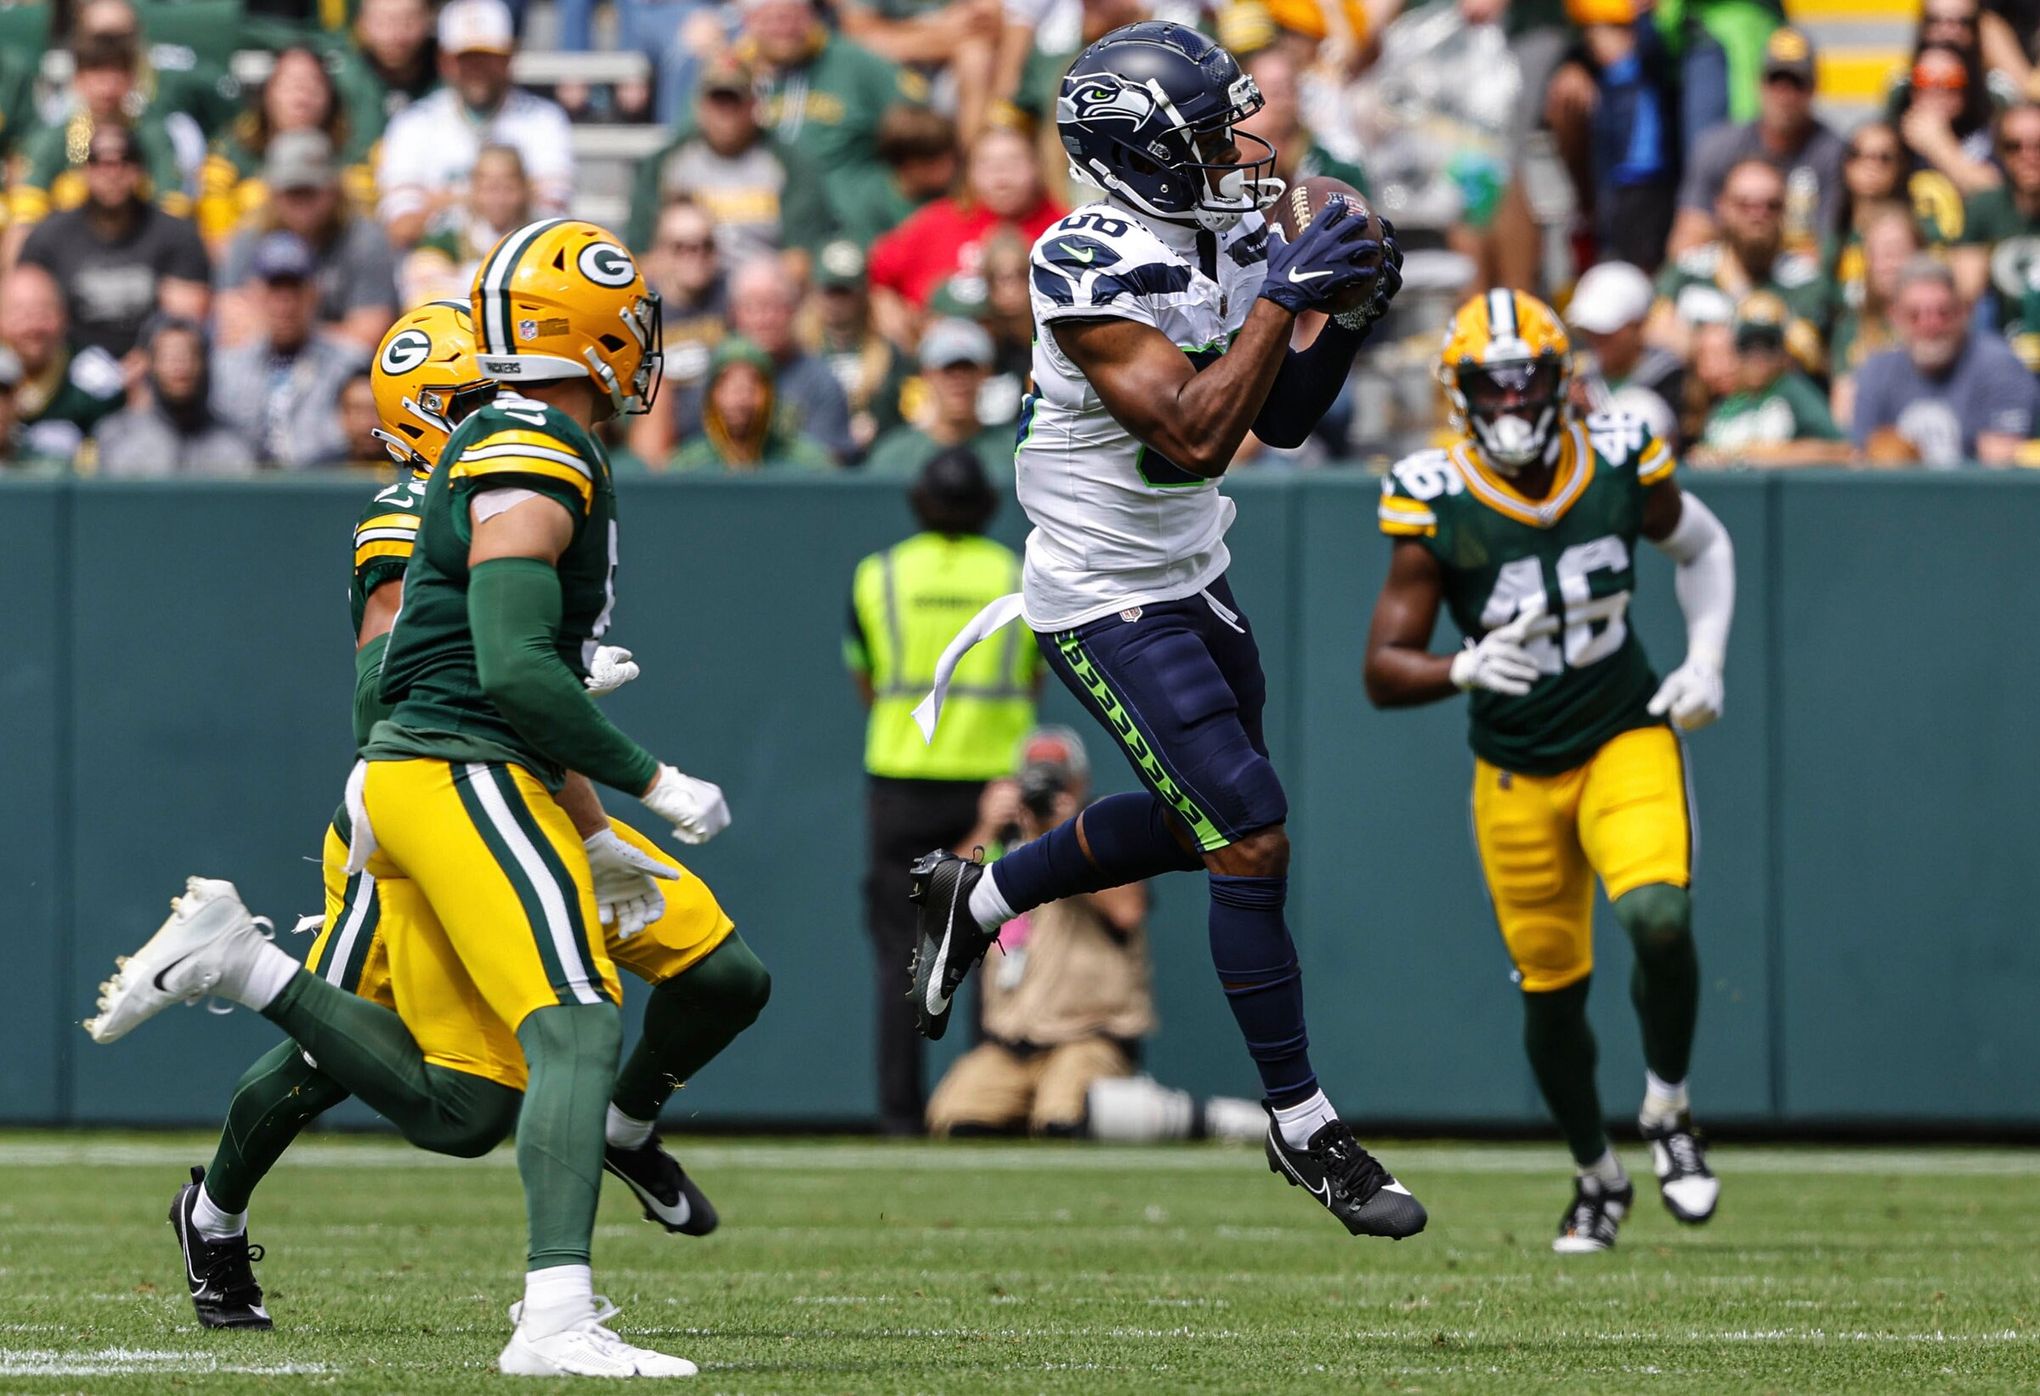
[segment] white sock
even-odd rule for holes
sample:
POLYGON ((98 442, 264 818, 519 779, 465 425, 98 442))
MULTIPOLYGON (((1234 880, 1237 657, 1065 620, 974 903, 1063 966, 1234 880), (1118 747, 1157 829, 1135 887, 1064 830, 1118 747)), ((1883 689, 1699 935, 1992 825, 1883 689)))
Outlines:
POLYGON ((528 1337, 537 1338, 559 1332, 595 1312, 592 1284, 592 1267, 587 1264, 568 1264, 527 1272, 523 1305, 520 1322, 528 1337))
POLYGON ((1307 1147, 1310 1138, 1325 1125, 1337 1119, 1336 1113, 1322 1090, 1317 1090, 1309 1099, 1292 1106, 1274 1108, 1273 1113, 1284 1140, 1291 1148, 1301 1149, 1307 1147))
POLYGON ((654 1126, 653 1121, 641 1121, 627 1115, 612 1103, 608 1108, 605 1127, 605 1140, 611 1146, 624 1149, 635 1149, 644 1145, 651 1136, 654 1126))
POLYGON ((968 909, 973 918, 985 929, 994 929, 1015 918, 1019 913, 1008 904, 998 887, 995 875, 988 871, 977 883, 969 898, 968 909))
POLYGON ((247 1212, 228 1213, 219 1208, 201 1183, 193 1208, 192 1221, 200 1235, 209 1241, 219 1241, 244 1234, 247 1226, 247 1212))
POLYGON ((1646 1075, 1646 1093, 1639 1117, 1641 1122, 1646 1125, 1672 1122, 1690 1109, 1687 1083, 1683 1080, 1676 1083, 1668 1083, 1647 1070, 1646 1075))
POLYGON ((1601 1157, 1593 1163, 1577 1169, 1578 1176, 1584 1179, 1594 1179, 1605 1190, 1617 1190, 1626 1183, 1627 1175, 1613 1149, 1605 1149, 1601 1157))
POLYGON ((241 974, 223 977, 217 989, 218 994, 259 1012, 267 1008, 282 992, 302 966, 298 961, 272 943, 263 940, 241 974))

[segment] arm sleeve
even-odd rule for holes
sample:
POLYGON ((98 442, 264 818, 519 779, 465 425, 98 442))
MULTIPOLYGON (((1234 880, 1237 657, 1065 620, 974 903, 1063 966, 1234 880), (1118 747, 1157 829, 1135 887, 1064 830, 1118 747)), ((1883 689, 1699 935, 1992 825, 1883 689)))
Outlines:
POLYGON ((1255 435, 1270 446, 1286 449, 1302 445, 1333 402, 1346 381, 1364 334, 1344 328, 1329 320, 1316 339, 1307 349, 1289 351, 1252 426, 1255 435))
POLYGON ((1681 517, 1670 535, 1654 544, 1677 563, 1674 580, 1675 592, 1688 626, 1687 658, 1701 658, 1720 668, 1724 662, 1735 597, 1734 552, 1729 534, 1709 508, 1691 493, 1683 495, 1681 517))
POLYGON ((563 606, 557 572, 550 564, 531 558, 499 558, 481 563, 470 574, 468 609, 480 683, 486 696, 522 735, 559 764, 633 796, 643 793, 658 771, 657 761, 605 718, 581 682, 560 658, 554 644, 563 606))
POLYGON ((357 750, 366 744, 376 723, 388 717, 394 706, 380 694, 380 680, 383 657, 390 641, 387 631, 359 648, 355 656, 355 677, 352 708, 354 740, 357 750))

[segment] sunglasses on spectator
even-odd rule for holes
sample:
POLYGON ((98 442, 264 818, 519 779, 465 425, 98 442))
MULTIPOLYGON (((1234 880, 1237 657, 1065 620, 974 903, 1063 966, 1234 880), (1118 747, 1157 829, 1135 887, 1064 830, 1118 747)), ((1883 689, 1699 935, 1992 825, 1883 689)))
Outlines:
POLYGON ((1924 27, 1939 26, 1959 27, 1966 30, 1975 28, 1976 20, 1972 15, 1929 12, 1923 15, 1922 23, 1924 27))
POLYGON ((711 239, 669 239, 663 245, 665 250, 672 253, 689 254, 704 254, 712 251, 715 245, 711 239))
POLYGON ((1895 147, 1873 147, 1871 148, 1851 148, 1847 154, 1847 159, 1870 161, 1888 164, 1897 163, 1898 153, 1895 147))
POLYGON ((89 155, 84 163, 90 167, 132 167, 140 163, 129 153, 94 153, 89 155))
POLYGON ((1728 201, 1731 206, 1746 212, 1758 212, 1781 213, 1786 205, 1782 196, 1775 198, 1730 198, 1728 201))
POLYGON ((2029 138, 2009 138, 2001 140, 1999 147, 2000 154, 2005 156, 2040 153, 2040 135, 2029 138))
POLYGON ((1967 74, 1959 68, 1928 70, 1916 67, 1911 76, 1911 84, 1915 90, 1962 92, 1967 88, 1967 74))

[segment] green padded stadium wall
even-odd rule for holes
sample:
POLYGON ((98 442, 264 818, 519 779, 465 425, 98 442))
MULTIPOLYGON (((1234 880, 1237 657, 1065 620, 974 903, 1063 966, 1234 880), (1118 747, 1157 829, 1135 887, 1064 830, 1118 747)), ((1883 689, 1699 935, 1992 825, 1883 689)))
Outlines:
MULTIPOLYGON (((2040 534, 2040 479, 1978 476, 1689 476, 1736 535, 1741 593, 1724 723, 1690 739, 1702 832, 1697 907, 1706 988, 1695 1086, 1712 1116, 1793 1125, 1836 1121, 2040 1123, 2040 951, 2031 910, 2040 903, 2040 746, 2031 717, 2040 661, 2028 639, 2040 594, 2026 545, 2040 534)), ((175 1011, 116 1048, 91 1047, 77 1027, 113 957, 151 930, 186 873, 230 876, 280 926, 319 908, 318 843, 347 766, 346 538, 367 482, 357 479, 193 485, 29 482, 0 486, 0 576, 11 606, 0 676, 9 794, 0 812, 0 901, 15 965, 0 991, 0 1122, 173 1123, 215 1120, 240 1067, 272 1038, 254 1015, 175 1011)), ((726 837, 685 857, 710 881, 776 975, 765 1020, 674 1102, 677 1116, 846 1122, 870 1115, 870 964, 858 910, 863 857, 860 714, 840 669, 838 642, 851 566, 911 528, 898 486, 849 480, 627 483, 616 639, 637 651, 647 677, 609 700, 616 717, 665 757, 724 783, 737 821, 726 837)), ((1257 628, 1271 682, 1270 741, 1291 797, 1297 854, 1293 900, 1319 1067, 1354 1116, 1511 1126, 1542 1114, 1519 1053, 1516 995, 1478 883, 1468 833, 1461 706, 1378 714, 1359 689, 1360 646, 1388 547, 1373 527, 1375 482, 1352 476, 1242 478, 1233 582, 1257 628)), ((1157 887, 1153 936, 1164 1025, 1148 1058, 1158 1077, 1206 1092, 1253 1093, 1253 1080, 1207 966, 1201 886, 1187 877, 1157 887)), ((1610 1113, 1631 1108, 1640 1072, 1621 933, 1603 923, 1595 1009, 1610 1113)), ((1647 549, 1633 619, 1661 666, 1677 659, 1682 633, 1666 563, 1647 549)), ((1085 730, 1105 790, 1130 785, 1123 763, 1057 692, 1044 713, 1085 730)), ((1025 525, 1009 500, 996 529, 1016 543, 1025 525)))

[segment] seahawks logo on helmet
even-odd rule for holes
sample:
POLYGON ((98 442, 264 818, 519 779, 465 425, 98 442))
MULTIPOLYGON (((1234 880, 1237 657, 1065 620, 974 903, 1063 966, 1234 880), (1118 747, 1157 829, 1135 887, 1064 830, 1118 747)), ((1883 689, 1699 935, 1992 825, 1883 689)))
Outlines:
POLYGON ((603 287, 619 288, 629 285, 638 275, 634 262, 623 248, 612 242, 592 242, 583 248, 577 259, 578 268, 589 280, 603 287))
POLYGON ((1062 100, 1069 110, 1069 118, 1081 122, 1122 122, 1136 129, 1146 123, 1156 111, 1156 105, 1151 95, 1141 89, 1120 83, 1106 84, 1095 78, 1085 78, 1072 83, 1062 100))
POLYGON ((414 328, 402 331, 390 338, 382 350, 380 366, 387 375, 402 375, 417 369, 430 358, 433 346, 429 337, 424 331, 414 328))

